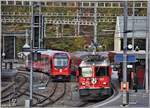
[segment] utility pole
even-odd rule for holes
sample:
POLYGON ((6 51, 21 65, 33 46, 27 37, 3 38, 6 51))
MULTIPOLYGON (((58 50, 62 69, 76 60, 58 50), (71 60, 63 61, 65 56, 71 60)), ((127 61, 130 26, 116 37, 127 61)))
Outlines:
POLYGON ((38 48, 40 49, 42 45, 42 35, 41 37, 42 33, 42 28, 41 30, 42 26, 42 22, 40 22, 44 19, 42 19, 41 8, 41 2, 38 2, 38 6, 39 12, 38 10, 39 18, 39 47, 38 48))
POLYGON ((33 1, 32 3, 32 7, 31 12, 32 10, 31 15, 32 13, 31 22, 31 30, 30 43, 30 47, 31 55, 30 53, 31 59, 31 60, 30 64, 31 62, 30 67, 30 106, 32 106, 32 95, 33 93, 32 94, 33 84, 33 71, 32 60, 33 56, 32 51, 33 53, 32 49, 33 51, 33 34, 34 36, 33 32, 34 26, 33 22, 34 24, 33 20, 34 18, 33 9, 34 5, 33 7, 33 1))
POLYGON ((134 19, 135 15, 135 1, 133 1, 132 16, 132 31, 133 29, 132 34, 132 51, 134 51, 134 39, 135 41, 134 36, 134 29, 135 23, 134 19))
POLYGON ((99 3, 95 2, 94 11, 94 51, 92 52, 96 53, 96 49, 97 45, 96 47, 97 43, 97 8, 98 4, 99 3))
MULTIPOLYGON (((0 29, 0 75, 1 73, 0 78, 1 80, 2 70, 2 31, 1 30, 3 29, 0 29)), ((2 28, 2 25, 1 14, 0 15, 0 28, 2 28)), ((0 11, 1 13, 1 2, 0 4, 0 11)), ((1 82, 0 80, 0 84, 1 86, 1 82)), ((0 92, 0 96, 1 98, 1 94, 0 92)), ((1 107, 1 103, 0 101, 0 105, 1 107)))
MULTIPOLYGON (((149 45, 148 50, 148 61, 149 59, 148 64, 148 68, 149 66, 148 73, 149 73, 147 77, 149 78, 150 78, 150 4, 150 0, 148 0, 148 21, 149 19, 148 26, 149 24, 148 29, 148 34, 149 32, 148 39, 148 47, 149 45), (149 76, 149 77, 148 77, 148 76, 149 76)), ((150 104, 150 97, 149 99, 149 106, 150 104)), ((149 91, 150 89, 150 85, 149 86, 149 91)), ((150 79, 147 80, 150 81, 150 79)), ((149 94, 150 96, 150 91, 149 94)), ((148 83, 150 84, 150 82, 148 83)))
POLYGON ((124 34, 123 45, 123 104, 122 102, 123 106, 129 105, 128 104, 128 100, 126 99, 128 99, 127 95, 128 97, 127 88, 128 85, 127 80, 127 27, 128 13, 128 6, 127 1, 128 0, 124 1, 124 27, 123 31, 124 29, 123 33, 124 32, 123 36, 124 34))
POLYGON ((80 2, 76 2, 78 3, 77 16, 77 36, 81 35, 80 34, 80 16, 82 12, 80 11, 82 11, 81 8, 83 7, 80 7, 80 2))
POLYGON ((146 56, 145 61, 146 59, 145 63, 146 65, 145 78, 145 88, 147 93, 149 89, 149 78, 148 80, 150 73, 149 75, 150 71, 150 66, 149 68, 150 64, 150 41, 149 43, 150 39, 150 35, 149 37, 150 33, 150 18, 149 20, 150 16, 150 0, 146 1, 148 2, 147 9, 147 17, 146 30, 146 56))

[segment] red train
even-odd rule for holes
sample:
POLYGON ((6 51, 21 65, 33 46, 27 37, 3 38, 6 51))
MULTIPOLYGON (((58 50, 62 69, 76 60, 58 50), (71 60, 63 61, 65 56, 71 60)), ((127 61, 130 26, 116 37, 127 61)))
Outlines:
POLYGON ((76 59, 77 57, 76 63, 79 63, 78 78, 79 93, 81 98, 84 99, 96 99, 100 98, 104 96, 107 96, 112 94, 111 81, 111 77, 112 69, 109 62, 108 52, 100 52, 95 55, 89 52, 77 52, 79 53, 75 53, 76 59), (95 98, 96 96, 97 98, 95 98))
MULTIPOLYGON (((33 70, 35 71, 39 71, 48 72, 53 80, 67 80, 69 81, 70 80, 71 68, 70 70, 71 62, 71 58, 69 53, 63 51, 49 50, 35 50, 33 53, 33 70)), ((28 70, 29 68, 30 70, 30 62, 28 62, 26 66, 28 70)), ((30 61, 30 58, 29 59, 30 61)))

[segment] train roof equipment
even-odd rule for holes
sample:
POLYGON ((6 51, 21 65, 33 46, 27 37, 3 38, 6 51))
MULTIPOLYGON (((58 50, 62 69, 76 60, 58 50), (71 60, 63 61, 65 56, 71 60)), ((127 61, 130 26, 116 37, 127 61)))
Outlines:
POLYGON ((64 51, 60 51, 48 49, 37 49, 39 50, 34 50, 34 52, 41 54, 45 54, 51 56, 57 53, 64 53, 68 55, 69 53, 64 51))
POLYGON ((106 66, 110 65, 109 58, 108 56, 109 52, 96 52, 96 54, 93 54, 93 52, 88 52, 82 51, 84 52, 75 52, 74 55, 82 60, 79 66, 81 67, 92 66, 90 65, 99 66, 106 66))

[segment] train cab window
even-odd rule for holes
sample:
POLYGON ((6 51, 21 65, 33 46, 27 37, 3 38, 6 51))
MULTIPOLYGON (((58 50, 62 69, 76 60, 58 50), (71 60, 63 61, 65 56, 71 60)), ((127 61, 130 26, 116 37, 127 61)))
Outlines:
POLYGON ((84 77, 92 77, 92 68, 90 67, 82 67, 81 70, 81 76, 84 77))
POLYGON ((69 61, 67 55, 56 55, 54 58, 54 65, 56 68, 60 68, 67 67, 69 63, 69 61))
POLYGON ((96 67, 96 74, 95 72, 96 76, 104 76, 108 75, 108 67, 96 67))
POLYGON ((54 59, 54 63, 55 67, 67 67, 68 65, 68 59, 60 59, 56 58, 58 59, 54 59))

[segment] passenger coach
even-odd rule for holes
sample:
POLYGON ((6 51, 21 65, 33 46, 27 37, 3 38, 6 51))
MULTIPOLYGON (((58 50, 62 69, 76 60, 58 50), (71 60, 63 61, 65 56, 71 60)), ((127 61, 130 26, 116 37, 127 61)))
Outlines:
MULTIPOLYGON (((56 81, 59 80, 65 80, 70 81, 71 70, 70 65, 71 67, 71 61, 70 54, 66 52, 62 51, 50 50, 37 50, 33 52, 33 64, 32 62, 33 66, 33 70, 35 71, 39 71, 46 72, 50 75, 52 79, 56 81)), ((29 62, 26 64, 26 68, 29 69, 30 69, 30 61, 29 62)), ((29 59, 30 60, 30 57, 29 59)))

